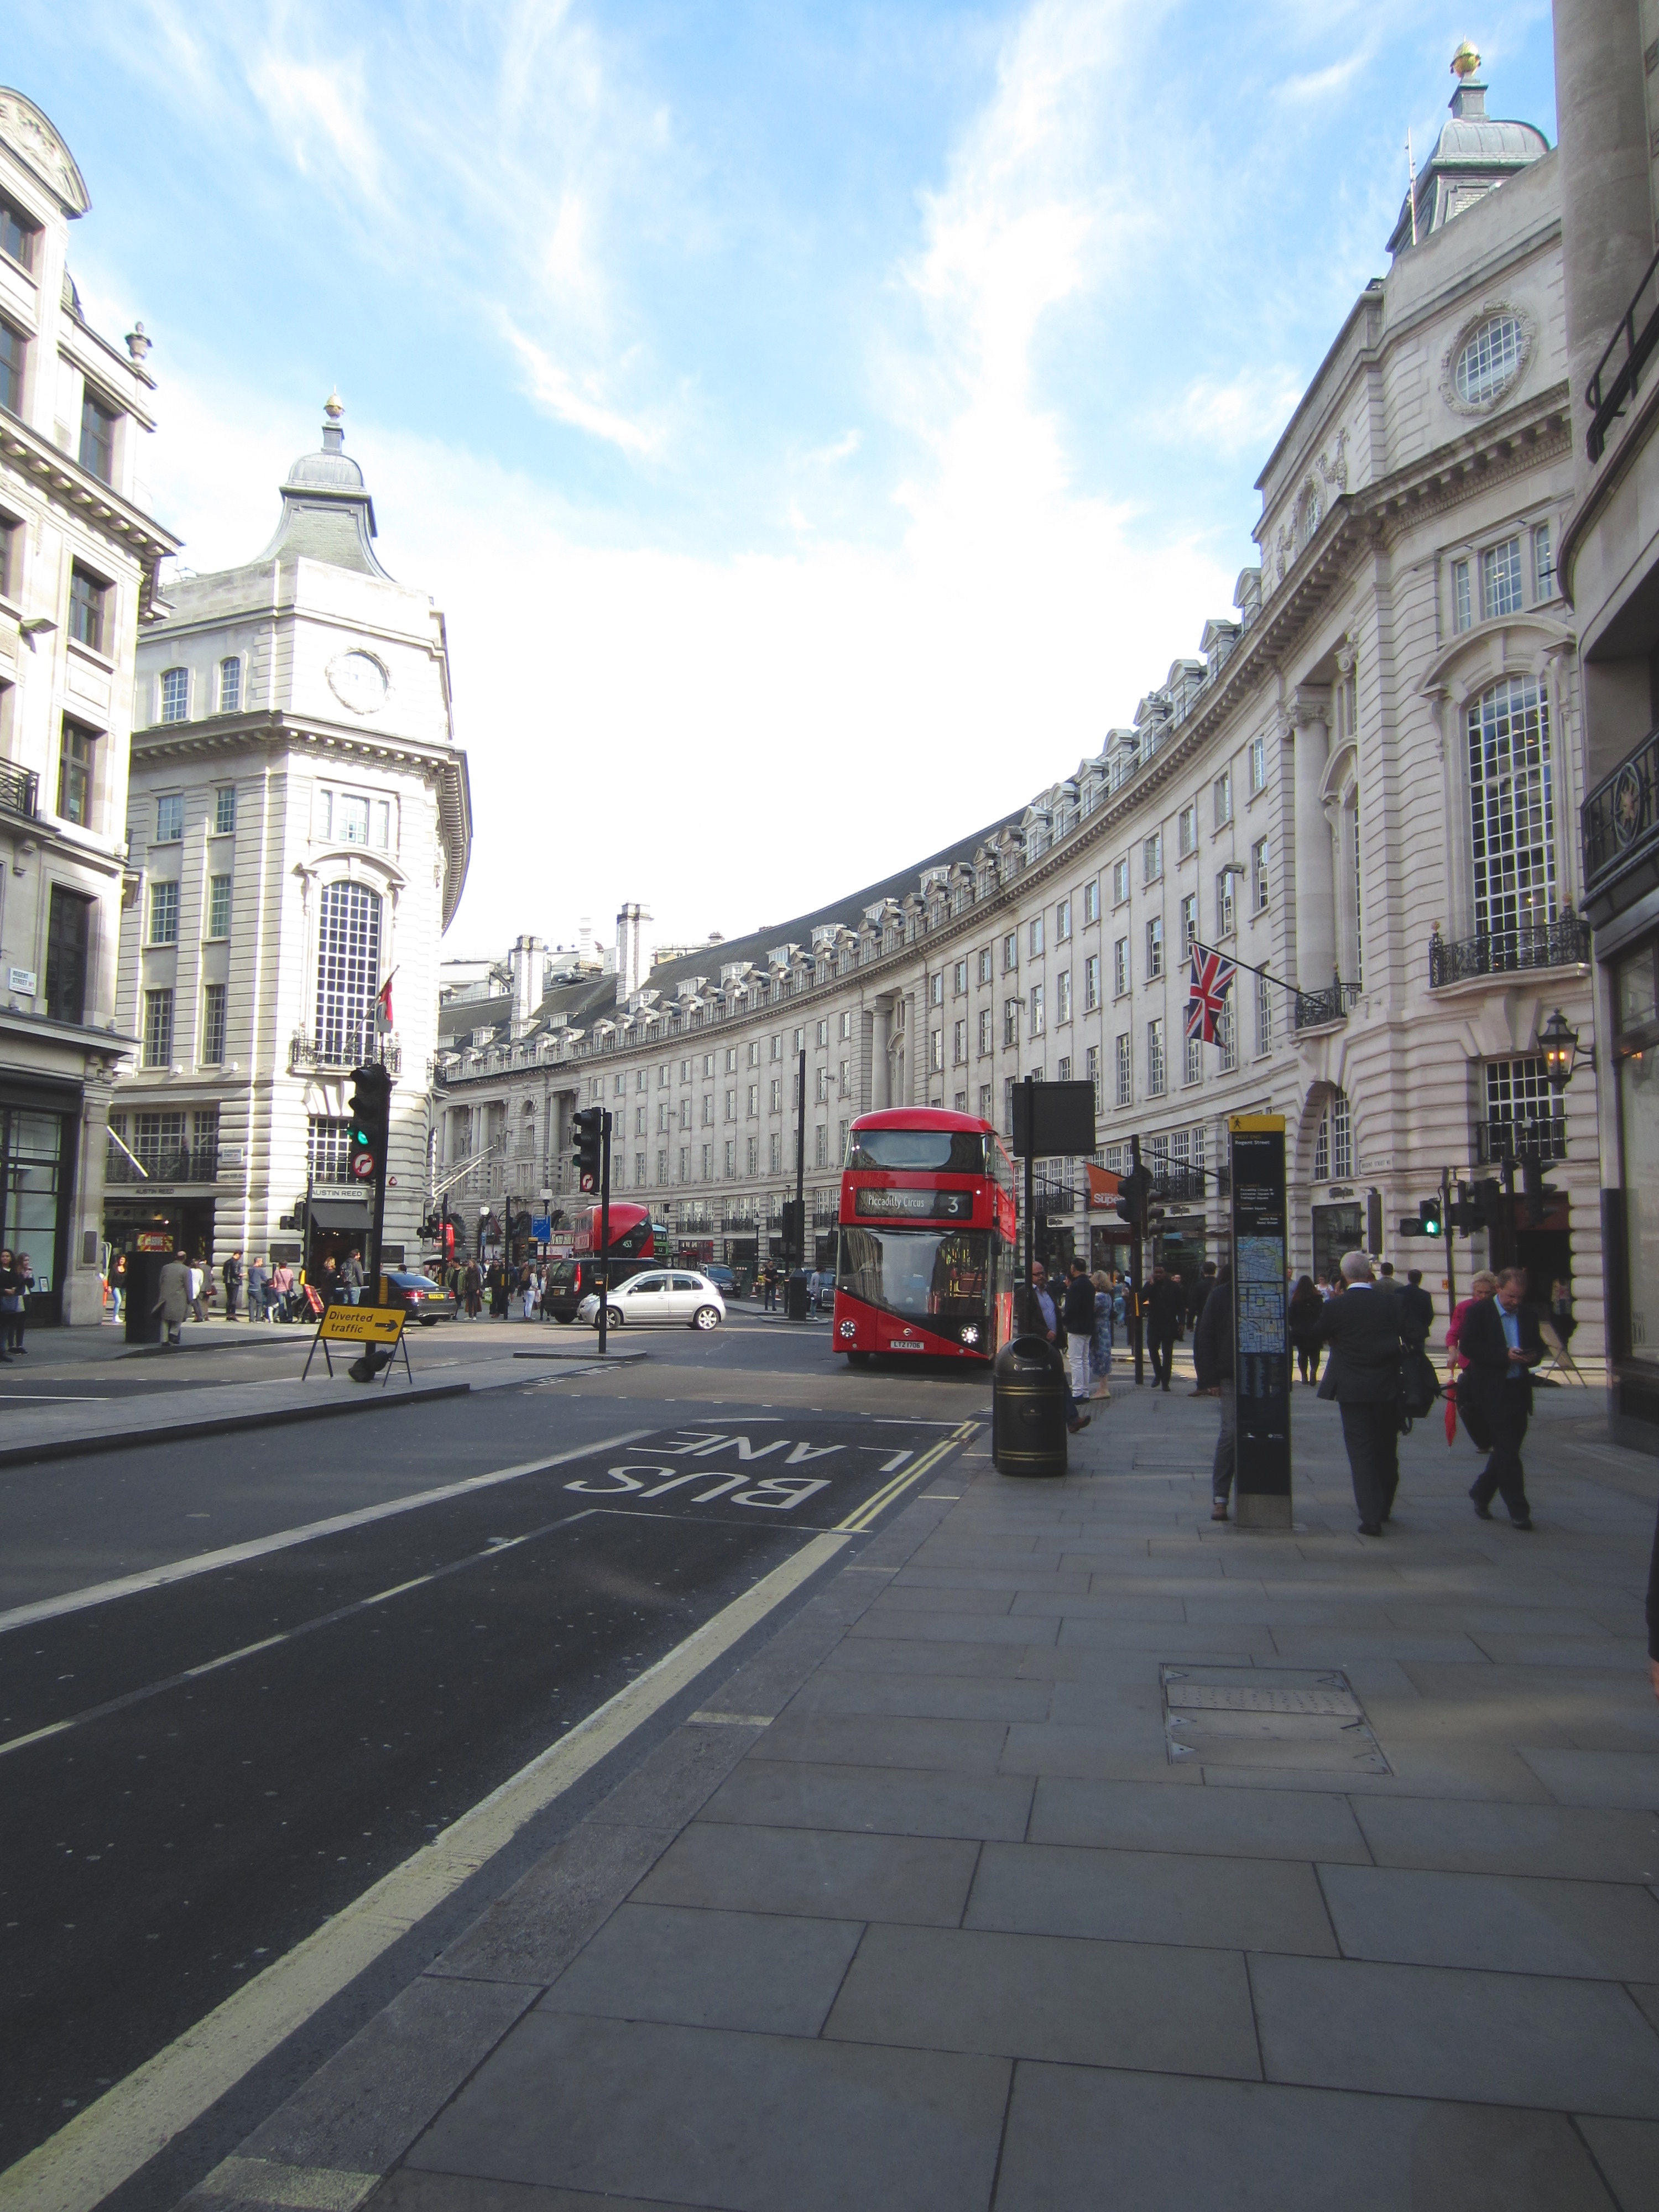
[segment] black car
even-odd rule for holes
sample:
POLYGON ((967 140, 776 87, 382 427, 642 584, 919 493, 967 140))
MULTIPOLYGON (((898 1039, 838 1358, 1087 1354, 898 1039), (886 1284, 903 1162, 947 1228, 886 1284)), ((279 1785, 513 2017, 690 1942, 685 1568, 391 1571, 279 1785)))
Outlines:
POLYGON ((730 1267, 717 1264, 700 1267, 696 1271, 718 1287, 725 1297, 732 1297, 736 1291, 736 1276, 730 1267))
POLYGON ((453 1319, 457 1312, 457 1300, 442 1285, 423 1274, 395 1271, 386 1275, 393 1304, 402 1304, 410 1322, 418 1322, 424 1326, 435 1325, 440 1320, 453 1319))

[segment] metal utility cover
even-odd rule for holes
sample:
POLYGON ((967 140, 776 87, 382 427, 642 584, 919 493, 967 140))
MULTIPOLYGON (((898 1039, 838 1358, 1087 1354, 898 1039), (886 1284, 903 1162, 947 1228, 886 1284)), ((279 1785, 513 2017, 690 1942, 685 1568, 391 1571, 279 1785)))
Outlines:
POLYGON ((1378 1774, 1391 1772, 1358 1697, 1341 1670, 1164 1665, 1159 1668, 1164 1708, 1167 1754, 1170 1763, 1378 1774))

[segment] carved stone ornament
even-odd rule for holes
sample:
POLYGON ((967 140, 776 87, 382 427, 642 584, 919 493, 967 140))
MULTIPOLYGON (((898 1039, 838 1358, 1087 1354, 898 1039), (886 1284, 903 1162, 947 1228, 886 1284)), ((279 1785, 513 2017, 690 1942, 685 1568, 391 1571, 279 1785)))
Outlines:
POLYGON ((0 91, 0 140, 48 185, 72 216, 83 215, 90 206, 89 195, 76 161, 52 125, 33 104, 14 91, 0 91))
POLYGON ((376 657, 362 650, 355 649, 337 654, 328 665, 326 673, 328 683, 337 699, 353 713, 367 716, 384 706, 389 686, 387 670, 376 657))
POLYGON ((1438 380, 1440 395, 1449 410, 1469 418, 1491 414, 1510 397, 1524 378, 1537 345, 1537 323, 1529 310, 1510 301, 1498 299, 1486 301, 1462 323, 1443 356, 1438 380), (1476 403, 1463 398, 1456 391, 1454 373, 1458 358, 1472 337, 1489 320, 1500 316, 1510 316, 1519 327, 1521 340, 1517 365, 1512 376, 1492 398, 1476 403))
POLYGON ((1345 426, 1339 430, 1335 442, 1334 460, 1322 452, 1316 464, 1320 475, 1327 485, 1333 487, 1340 493, 1346 494, 1348 474, 1346 455, 1346 430, 1345 426))

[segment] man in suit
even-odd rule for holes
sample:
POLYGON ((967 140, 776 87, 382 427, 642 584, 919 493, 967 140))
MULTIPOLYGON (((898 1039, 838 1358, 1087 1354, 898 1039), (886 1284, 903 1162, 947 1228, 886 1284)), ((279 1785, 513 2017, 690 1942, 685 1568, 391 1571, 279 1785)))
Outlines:
POLYGON ((1515 1528, 1529 1532, 1533 1527, 1520 1452, 1532 1407, 1532 1369, 1544 1355, 1536 1316, 1524 1309, 1525 1274, 1517 1268, 1501 1271, 1496 1293, 1470 1308, 1459 1333, 1458 1352, 1469 1363, 1459 1382, 1460 1401, 1472 1403, 1480 1426, 1482 1423, 1494 1440, 1486 1465, 1469 1492, 1478 1517, 1490 1519, 1493 1494, 1501 1494, 1515 1528))
POLYGON ((1411 1268, 1407 1274, 1406 1288, 1400 1293, 1407 1311, 1421 1330, 1425 1342, 1434 1322, 1434 1305, 1432 1295, 1422 1288, 1422 1270, 1411 1268))
POLYGON ((1377 1290, 1370 1261, 1362 1251, 1346 1254, 1340 1265, 1344 1292, 1326 1303, 1317 1321, 1317 1335, 1331 1346, 1331 1356, 1317 1393, 1322 1399, 1334 1399, 1340 1404, 1361 1535, 1377 1538, 1390 1515, 1397 1486, 1401 1361, 1403 1351, 1419 1348, 1423 1338, 1398 1294, 1377 1290))
POLYGON ((1185 1305, 1185 1291, 1181 1282, 1161 1267, 1156 1267, 1146 1302, 1148 1318, 1148 1346, 1155 1386, 1167 1392, 1170 1389, 1174 1344, 1185 1305))

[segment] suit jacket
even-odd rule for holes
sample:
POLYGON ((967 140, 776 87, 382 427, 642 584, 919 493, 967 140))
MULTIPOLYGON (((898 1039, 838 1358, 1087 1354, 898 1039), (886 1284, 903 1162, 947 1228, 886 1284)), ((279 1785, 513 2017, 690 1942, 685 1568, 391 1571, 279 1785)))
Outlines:
POLYGON ((1232 1310, 1232 1287, 1230 1275, 1221 1277, 1211 1288, 1194 1333, 1193 1347, 1196 1384, 1203 1389, 1234 1377, 1232 1310))
POLYGON ((1179 1325, 1185 1310, 1185 1292, 1178 1279, 1167 1278, 1163 1281, 1153 1285, 1146 1295, 1146 1305, 1151 1331, 1153 1334, 1173 1334, 1179 1325))
POLYGON ((1400 1293, 1406 1309, 1426 1336, 1433 1323, 1435 1309, 1432 1295, 1419 1285, 1413 1285, 1408 1283, 1400 1293))
MULTIPOLYGON (((1501 1309, 1493 1297, 1479 1300, 1465 1316, 1458 1338, 1458 1352, 1469 1364, 1459 1382, 1460 1401, 1474 1407, 1478 1419, 1490 1425, 1501 1408, 1517 1403, 1529 1414, 1533 1398, 1532 1370, 1528 1366, 1513 1381, 1501 1309)), ((1536 1316, 1524 1305, 1516 1313, 1522 1348, 1541 1357, 1542 1343, 1536 1316)))
POLYGON ((1400 1389, 1400 1363, 1403 1351, 1421 1347, 1423 1334, 1397 1294, 1352 1285, 1344 1294, 1326 1302, 1317 1324, 1317 1338, 1331 1346, 1331 1357, 1317 1392, 1322 1398, 1344 1403, 1377 1403, 1396 1401, 1400 1389))

